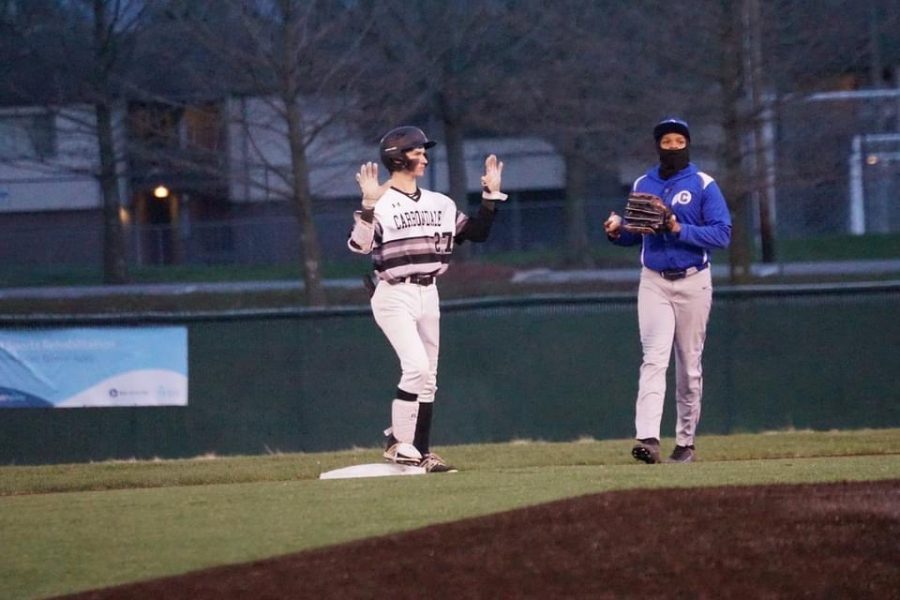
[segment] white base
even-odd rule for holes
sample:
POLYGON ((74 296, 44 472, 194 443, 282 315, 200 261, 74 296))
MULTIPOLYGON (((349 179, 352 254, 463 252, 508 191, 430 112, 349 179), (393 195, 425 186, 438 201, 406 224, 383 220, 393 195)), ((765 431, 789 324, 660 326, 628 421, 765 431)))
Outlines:
POLYGON ((390 463, 373 463, 350 466, 321 473, 319 479, 334 479, 357 478, 387 476, 408 475, 421 475, 427 473, 423 467, 390 463))

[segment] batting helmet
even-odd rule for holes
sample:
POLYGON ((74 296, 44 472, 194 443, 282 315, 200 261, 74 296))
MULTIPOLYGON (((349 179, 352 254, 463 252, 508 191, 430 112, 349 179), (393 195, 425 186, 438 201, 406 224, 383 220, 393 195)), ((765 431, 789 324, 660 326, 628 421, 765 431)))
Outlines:
POLYGON ((405 170, 411 166, 410 162, 406 155, 407 151, 421 147, 427 149, 436 145, 435 141, 430 141, 421 129, 411 126, 402 126, 391 130, 383 136, 380 142, 380 153, 381 161, 390 172, 405 170))
POLYGON ((684 136, 687 141, 690 142, 690 137, 689 128, 687 122, 679 118, 674 117, 670 117, 662 120, 656 124, 653 130, 654 139, 657 144, 664 135, 668 133, 678 133, 684 136))

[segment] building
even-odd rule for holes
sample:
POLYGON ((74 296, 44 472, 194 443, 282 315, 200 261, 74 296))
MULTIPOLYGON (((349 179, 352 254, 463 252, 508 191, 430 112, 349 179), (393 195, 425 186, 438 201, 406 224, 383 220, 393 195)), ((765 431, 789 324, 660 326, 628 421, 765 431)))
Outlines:
MULTIPOLYGON (((181 105, 142 103, 123 104, 114 112, 115 146, 118 163, 121 216, 131 264, 226 263, 275 263, 295 261, 299 255, 297 225, 291 201, 291 155, 276 101, 257 97, 233 97, 220 101, 181 105)), ((0 131, 4 140, 0 157, 0 217, 4 233, 0 242, 0 254, 5 261, 23 264, 99 264, 102 251, 102 194, 98 183, 99 159, 95 134, 96 122, 91 105, 78 105, 55 111, 38 108, 7 108, 0 111, 0 131)), ((311 103, 305 129, 318 132, 306 149, 309 183, 324 255, 343 252, 350 211, 357 206, 359 193, 354 174, 362 162, 378 160, 377 140, 367 140, 350 126, 340 123, 323 125, 327 112, 311 103)), ((465 152, 470 193, 474 199, 480 192, 479 181, 485 156, 492 151, 505 160, 505 191, 526 194, 562 194, 565 176, 563 160, 548 143, 535 137, 466 140, 465 152)), ((445 147, 439 144, 432 152, 427 186, 441 191, 449 187, 445 147)))

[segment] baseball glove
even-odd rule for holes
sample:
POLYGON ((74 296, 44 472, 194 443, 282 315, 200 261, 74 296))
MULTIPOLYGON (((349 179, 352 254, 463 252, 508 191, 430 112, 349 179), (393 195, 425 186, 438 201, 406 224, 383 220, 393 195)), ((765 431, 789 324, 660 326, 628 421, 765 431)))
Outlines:
POLYGON ((643 234, 657 234, 668 230, 671 214, 670 210, 658 196, 647 193, 632 192, 628 197, 624 213, 624 220, 623 229, 632 233, 643 234))

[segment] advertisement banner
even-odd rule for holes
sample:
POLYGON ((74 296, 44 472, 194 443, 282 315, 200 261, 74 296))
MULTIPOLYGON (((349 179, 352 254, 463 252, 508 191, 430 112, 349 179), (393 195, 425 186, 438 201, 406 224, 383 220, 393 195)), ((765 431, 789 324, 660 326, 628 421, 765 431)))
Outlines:
POLYGON ((187 327, 136 327, 132 328, 68 328, 37 330, 0 330, 0 408, 66 408, 91 407, 186 406, 188 399, 187 327))

